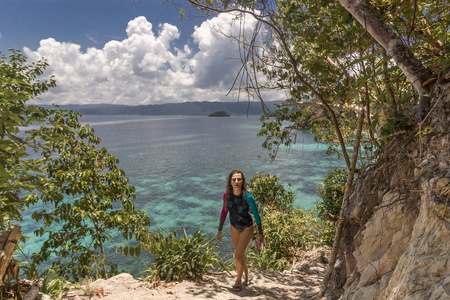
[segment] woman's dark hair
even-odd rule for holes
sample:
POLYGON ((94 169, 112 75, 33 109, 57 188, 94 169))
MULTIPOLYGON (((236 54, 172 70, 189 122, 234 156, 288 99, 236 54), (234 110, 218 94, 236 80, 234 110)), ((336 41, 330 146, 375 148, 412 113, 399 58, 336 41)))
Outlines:
POLYGON ((246 189, 246 182, 244 174, 239 170, 233 170, 228 174, 226 182, 226 204, 228 204, 229 198, 232 194, 233 196, 233 188, 231 182, 232 176, 235 174, 241 174, 242 178, 241 196, 243 200, 244 206, 248 206, 246 199, 247 198, 243 196, 246 195, 247 190, 246 189))

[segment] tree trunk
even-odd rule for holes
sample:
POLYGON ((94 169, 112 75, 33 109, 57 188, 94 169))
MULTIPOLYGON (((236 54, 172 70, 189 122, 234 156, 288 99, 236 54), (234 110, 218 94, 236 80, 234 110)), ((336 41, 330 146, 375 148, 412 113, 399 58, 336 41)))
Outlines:
POLYGON ((3 278, 6 271, 19 241, 21 236, 22 236, 21 231, 21 226, 15 226, 11 231, 8 231, 1 235, 0 240, 0 286, 3 282, 3 278))
POLYGON ((365 115, 364 109, 360 111, 360 112, 355 140, 353 147, 353 151, 351 165, 345 188, 343 200, 340 212, 339 220, 336 223, 336 230, 330 260, 327 271, 322 282, 320 290, 318 296, 319 298, 323 297, 325 293, 330 279, 333 272, 337 257, 340 241, 345 220, 344 215, 345 208, 347 204, 352 188, 354 175, 356 170, 356 166, 358 154, 360 145, 363 123, 365 115))
POLYGON ((432 74, 414 55, 409 49, 395 33, 363 0, 338 0, 352 15, 371 35, 383 48, 387 50, 392 57, 419 94, 419 101, 418 114, 420 121, 425 116, 429 108, 430 100, 430 96, 425 94, 429 91, 423 86, 424 82, 430 78, 432 74))
POLYGON ((106 257, 103 244, 101 240, 101 237, 100 230, 95 220, 91 219, 92 221, 97 234, 98 239, 97 242, 99 245, 101 252, 103 263, 103 268, 105 279, 108 279, 108 275, 106 267, 106 257))
POLYGON ((37 297, 40 291, 40 287, 41 289, 43 279, 40 279, 36 282, 35 282, 31 288, 27 293, 22 300, 35 300, 37 297))

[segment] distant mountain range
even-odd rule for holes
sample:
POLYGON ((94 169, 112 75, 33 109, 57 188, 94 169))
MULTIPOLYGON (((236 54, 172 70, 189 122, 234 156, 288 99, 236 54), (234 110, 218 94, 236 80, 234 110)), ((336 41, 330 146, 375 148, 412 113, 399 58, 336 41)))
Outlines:
MULTIPOLYGON (((260 102, 244 102, 192 102, 165 104, 132 106, 124 105, 101 104, 79 105, 59 105, 60 108, 76 111, 84 115, 204 115, 208 115, 218 111, 225 111, 232 115, 246 115, 247 113, 250 115, 261 115, 263 112, 262 106, 260 102)), ((275 102, 264 102, 270 111, 273 111, 275 102)), ((41 106, 50 107, 45 105, 41 106)))

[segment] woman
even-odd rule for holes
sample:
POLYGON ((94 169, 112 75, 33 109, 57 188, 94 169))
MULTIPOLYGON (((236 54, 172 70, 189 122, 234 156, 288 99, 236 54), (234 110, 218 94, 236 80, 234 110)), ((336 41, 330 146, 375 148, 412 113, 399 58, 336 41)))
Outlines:
POLYGON ((261 221, 255 201, 252 195, 246 191, 246 185, 245 178, 242 172, 238 170, 234 170, 228 175, 226 185, 227 187, 223 197, 223 208, 221 214, 219 227, 216 240, 220 242, 222 235, 222 229, 228 213, 230 211, 230 228, 233 245, 235 249, 235 260, 237 272, 237 277, 233 289, 235 291, 240 291, 242 286, 242 275, 246 276, 243 284, 248 285, 253 276, 249 274, 245 253, 245 251, 252 237, 254 230, 253 221, 249 211, 250 207, 252 211, 258 228, 259 240, 263 243, 264 237, 262 229, 261 221))

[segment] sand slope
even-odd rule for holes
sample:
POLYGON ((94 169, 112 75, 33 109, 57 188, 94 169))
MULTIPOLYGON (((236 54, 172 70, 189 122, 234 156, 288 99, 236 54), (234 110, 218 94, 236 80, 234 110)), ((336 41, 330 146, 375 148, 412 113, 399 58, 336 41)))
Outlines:
POLYGON ((124 299, 128 300, 151 299, 231 299, 250 298, 255 300, 264 299, 313 299, 318 293, 321 281, 327 267, 318 257, 310 258, 298 263, 292 270, 283 272, 264 270, 249 270, 254 277, 249 286, 244 286, 241 291, 235 292, 231 288, 235 280, 236 273, 214 273, 206 275, 203 281, 199 283, 188 281, 166 283, 161 281, 144 282, 133 278, 131 274, 123 273, 106 280, 101 279, 82 287, 93 293, 93 297, 88 295, 82 290, 78 289, 71 290, 64 299, 69 300, 106 299, 124 299))

